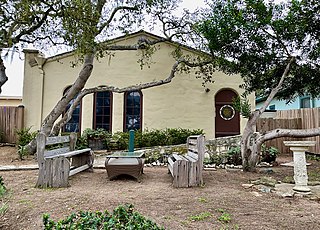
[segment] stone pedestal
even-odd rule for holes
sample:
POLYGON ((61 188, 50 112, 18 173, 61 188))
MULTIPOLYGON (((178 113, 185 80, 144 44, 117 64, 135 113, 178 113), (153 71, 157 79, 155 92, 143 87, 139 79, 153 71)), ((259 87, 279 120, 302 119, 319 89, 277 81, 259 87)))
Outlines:
POLYGON ((295 185, 293 189, 294 190, 298 192, 306 193, 310 192, 310 188, 307 186, 308 182, 308 178, 307 171, 306 162, 305 151, 307 151, 309 147, 313 146, 317 143, 314 141, 284 141, 285 145, 290 147, 290 150, 293 151, 294 169, 294 177, 295 185))

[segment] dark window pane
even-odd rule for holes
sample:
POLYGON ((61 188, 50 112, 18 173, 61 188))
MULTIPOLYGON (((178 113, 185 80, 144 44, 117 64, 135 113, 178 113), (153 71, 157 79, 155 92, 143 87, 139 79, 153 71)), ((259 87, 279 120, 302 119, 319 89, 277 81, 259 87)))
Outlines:
POLYGON ((103 114, 106 116, 109 116, 110 114, 110 107, 103 107, 102 110, 103 110, 103 114))
POLYGON ((301 101, 301 108, 311 108, 310 97, 305 97, 307 98, 302 98, 301 101))
POLYGON ((104 92, 100 92, 96 93, 96 100, 95 119, 96 123, 95 124, 95 128, 103 128, 109 131, 110 127, 111 106, 111 92, 107 91, 104 92))
POLYGON ((141 96, 139 92, 137 91, 133 92, 131 92, 126 94, 125 102, 126 100, 125 115, 126 119, 125 120, 125 128, 126 130, 135 129, 140 129, 141 127, 141 96))

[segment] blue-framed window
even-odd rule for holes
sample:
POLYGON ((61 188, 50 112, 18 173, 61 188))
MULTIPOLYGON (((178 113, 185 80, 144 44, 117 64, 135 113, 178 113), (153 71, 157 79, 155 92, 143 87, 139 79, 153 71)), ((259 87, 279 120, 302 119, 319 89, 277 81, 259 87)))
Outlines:
MULTIPOLYGON (((63 128, 63 132, 80 132, 81 128, 80 126, 81 114, 81 102, 80 102, 75 109, 72 114, 71 119, 67 122, 63 128)), ((65 114, 68 110, 74 101, 77 96, 77 94, 69 103, 64 113, 65 114)), ((70 86, 64 90, 64 96, 67 92, 71 87, 72 86, 70 86)))
POLYGON ((142 128, 142 95, 141 91, 132 91, 130 92, 126 92, 124 95, 124 131, 133 130, 138 130, 142 128))
POLYGON ((105 92, 99 92, 95 93, 94 98, 94 117, 93 115, 94 120, 93 127, 94 129, 101 128, 111 131, 112 129, 112 125, 111 127, 112 121, 112 92, 108 91, 103 91, 105 92))

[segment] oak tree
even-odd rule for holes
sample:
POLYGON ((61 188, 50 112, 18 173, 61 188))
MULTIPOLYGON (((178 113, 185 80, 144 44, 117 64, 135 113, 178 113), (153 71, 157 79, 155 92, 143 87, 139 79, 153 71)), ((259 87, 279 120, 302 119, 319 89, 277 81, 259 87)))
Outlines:
POLYGON ((244 82, 242 86, 246 91, 246 93, 259 92, 267 98, 263 106, 252 113, 244 99, 242 114, 249 119, 242 135, 241 149, 244 171, 254 171, 258 160, 261 144, 266 141, 274 138, 287 136, 296 137, 308 137, 320 134, 320 128, 305 130, 276 129, 263 134, 254 132, 257 120, 266 109, 273 97, 289 100, 298 95, 307 93, 315 97, 320 96, 320 19, 319 15, 320 5, 318 1, 313 1, 294 0, 277 3, 273 1, 267 2, 263 0, 220 0, 212 2, 210 10, 202 21, 197 24, 197 29, 207 40, 206 47, 211 56, 215 58, 216 62, 220 69, 227 73, 240 74, 244 82))

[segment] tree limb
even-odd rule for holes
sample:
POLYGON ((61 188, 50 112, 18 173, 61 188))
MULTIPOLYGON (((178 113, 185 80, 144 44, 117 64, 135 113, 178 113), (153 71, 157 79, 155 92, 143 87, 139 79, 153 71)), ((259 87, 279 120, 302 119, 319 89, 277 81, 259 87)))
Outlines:
POLYGON ((302 138, 318 136, 320 135, 320 128, 313 128, 311 129, 277 129, 266 132, 265 134, 260 136, 258 139, 258 141, 262 143, 266 141, 282 137, 302 137, 302 138))
POLYGON ((41 130, 43 132, 47 135, 48 135, 52 132, 51 131, 53 124, 64 111, 70 101, 76 96, 78 92, 82 90, 84 86, 91 74, 93 67, 94 54, 86 54, 84 62, 83 67, 80 72, 79 75, 74 83, 68 91, 55 106, 49 114, 44 120, 42 123, 41 130))
POLYGON ((135 6, 134 7, 126 6, 119 6, 115 8, 114 8, 110 16, 109 15, 109 19, 106 22, 101 24, 98 29, 98 33, 96 34, 100 34, 102 32, 105 27, 109 27, 110 24, 118 11, 123 10, 135 11, 139 9, 135 6))
POLYGON ((74 110, 81 101, 82 99, 85 95, 97 92, 110 91, 116 93, 121 93, 133 91, 138 91, 140 90, 158 86, 170 83, 175 76, 175 74, 180 63, 184 62, 184 60, 183 59, 179 59, 173 65, 169 75, 166 79, 144 83, 129 86, 121 88, 112 86, 100 86, 92 88, 84 89, 80 92, 76 98, 73 103, 60 121, 56 123, 53 129, 51 134, 53 135, 57 135, 61 129, 71 118, 74 110))
POLYGON ((296 59, 295 57, 291 57, 291 58, 284 71, 276 87, 273 88, 270 93, 263 105, 263 106, 254 112, 255 113, 259 116, 257 117, 256 118, 257 120, 264 111, 265 111, 272 100, 279 91, 281 88, 285 78, 289 75, 290 69, 292 64, 296 59))

